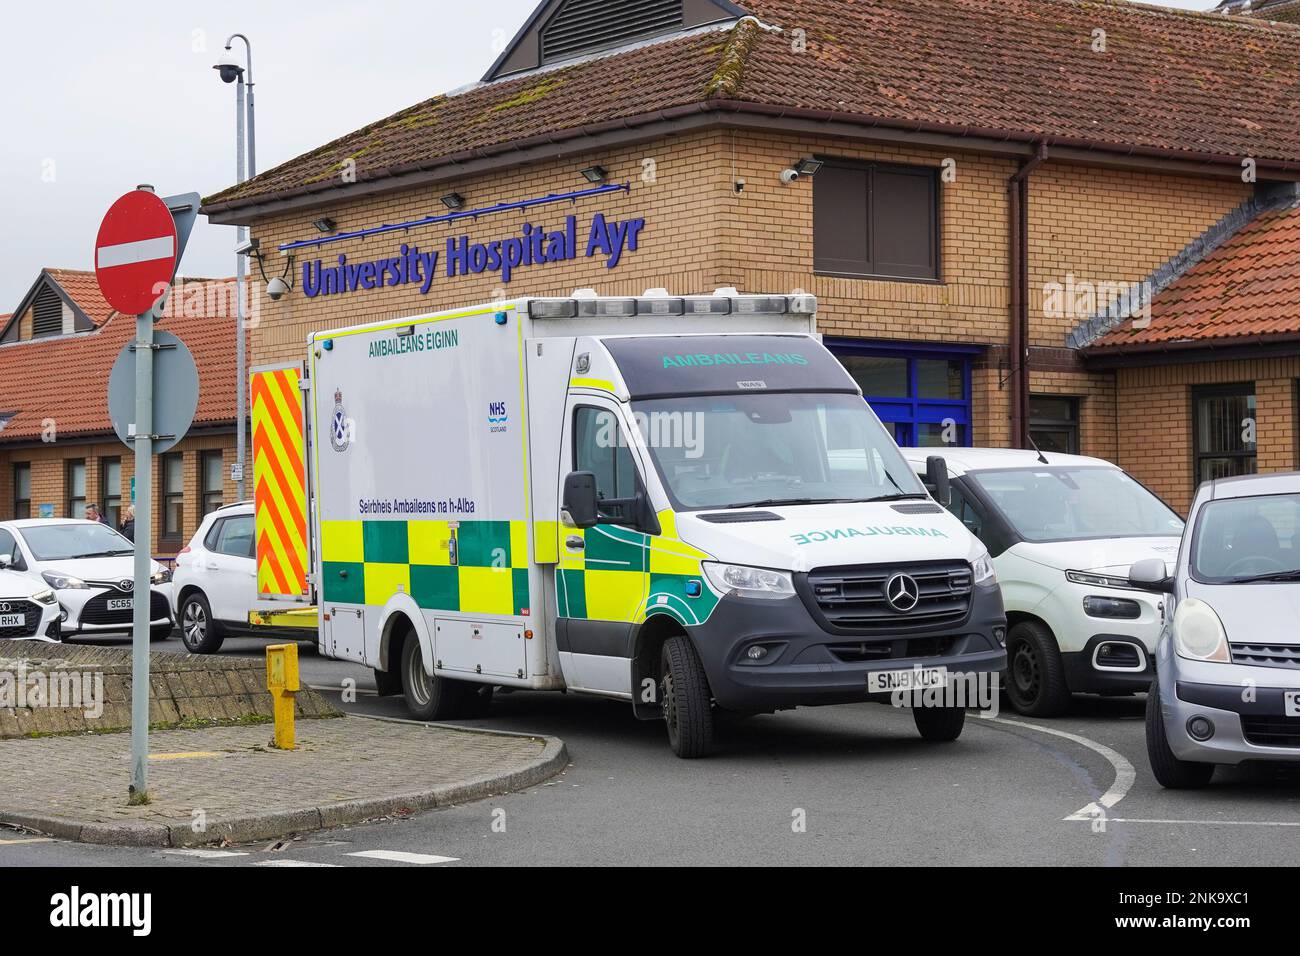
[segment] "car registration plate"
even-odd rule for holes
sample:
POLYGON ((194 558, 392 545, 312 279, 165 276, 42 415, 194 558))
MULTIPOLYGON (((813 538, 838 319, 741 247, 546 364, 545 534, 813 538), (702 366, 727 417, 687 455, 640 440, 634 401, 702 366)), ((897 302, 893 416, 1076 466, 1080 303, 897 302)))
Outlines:
POLYGON ((25 615, 19 614, 0 614, 0 627, 20 627, 25 625, 25 615))
POLYGON ((917 691, 947 686, 947 667, 933 667, 925 668, 917 667, 905 670, 876 671, 867 674, 867 693, 887 693, 899 691, 917 691))
POLYGON ((119 599, 108 599, 107 604, 107 609, 111 611, 125 610, 129 610, 133 609, 133 599, 127 598, 119 599))
POLYGON ((1300 690, 1284 691, 1284 705, 1285 715, 1291 717, 1300 717, 1300 690))

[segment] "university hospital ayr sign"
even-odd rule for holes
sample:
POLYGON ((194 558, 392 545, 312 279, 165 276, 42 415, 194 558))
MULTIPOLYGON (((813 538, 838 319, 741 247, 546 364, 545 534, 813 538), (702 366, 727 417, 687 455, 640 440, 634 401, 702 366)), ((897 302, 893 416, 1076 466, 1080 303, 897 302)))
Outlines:
POLYGON ((340 253, 335 264, 326 265, 321 259, 302 263, 302 289, 308 298, 417 284, 421 294, 428 294, 440 271, 447 278, 498 272, 502 283, 509 283, 517 269, 578 259, 602 257, 608 269, 616 268, 625 253, 637 250, 645 219, 610 220, 602 213, 596 213, 583 231, 585 242, 580 242, 578 216, 568 215, 562 228, 552 231, 526 222, 518 235, 475 244, 468 235, 447 238, 445 250, 422 251, 417 245, 402 244, 392 257, 353 262, 340 253))

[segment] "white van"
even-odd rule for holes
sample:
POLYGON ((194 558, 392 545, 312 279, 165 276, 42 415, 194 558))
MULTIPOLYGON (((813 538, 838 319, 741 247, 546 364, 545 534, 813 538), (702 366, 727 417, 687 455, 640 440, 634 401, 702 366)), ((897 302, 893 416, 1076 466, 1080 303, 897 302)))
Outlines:
MULTIPOLYGON (((1163 501, 1118 467, 1101 459, 1029 450, 973 448, 943 448, 951 484, 950 510, 989 548, 1000 582, 1008 618, 1008 670, 1002 685, 1014 710, 1026 715, 1049 716, 1064 713, 1073 693, 1130 694, 1147 690, 1155 675, 1153 652, 1161 630, 1164 598, 1131 587, 1127 573, 1133 562, 1152 557, 1171 559, 1176 555, 1184 522, 1163 501)), ((922 469, 936 448, 903 450, 915 469, 922 469)))
MULTIPOLYGON (((292 549, 277 545, 277 500, 257 499, 259 596, 265 600, 286 579, 319 599, 321 653, 375 667, 381 690, 403 690, 410 711, 427 720, 485 706, 494 686, 572 691, 627 700, 640 718, 665 720, 673 750, 685 758, 709 751, 715 709, 749 713, 890 697, 895 690, 943 685, 951 675, 1000 671, 1006 620, 986 548, 928 496, 852 380, 815 334, 815 299, 810 296, 746 296, 720 289, 712 296, 603 298, 585 292, 566 298, 517 300, 318 333, 310 339, 308 410, 313 577, 300 585, 292 549)), ((962 706, 913 709, 922 736, 950 741, 962 731, 962 706)), ((253 389, 269 408, 299 388, 280 379, 253 389)))

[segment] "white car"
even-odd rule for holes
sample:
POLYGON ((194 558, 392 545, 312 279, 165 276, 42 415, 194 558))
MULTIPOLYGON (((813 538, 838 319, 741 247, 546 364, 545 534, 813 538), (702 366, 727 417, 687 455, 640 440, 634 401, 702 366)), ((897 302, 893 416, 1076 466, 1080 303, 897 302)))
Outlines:
POLYGON ((0 554, 0 639, 31 639, 53 641, 60 641, 60 612, 57 599, 52 588, 19 572, 7 569, 13 562, 13 551, 0 554))
POLYGON ((188 545, 178 554, 173 584, 174 610, 184 644, 191 653, 213 653, 219 650, 226 636, 234 632, 250 632, 248 616, 257 602, 254 519, 252 502, 240 502, 220 508, 206 516, 188 545))
POLYGON ((952 488, 948 507, 989 549, 1002 590, 1008 620, 1007 669, 1002 685, 1014 710, 1039 717, 1064 713, 1073 693, 1130 694, 1148 690, 1155 675, 1153 653, 1162 628, 1165 597, 1131 587, 1127 575, 1132 564, 1145 558, 1174 558, 1185 523, 1163 501, 1118 467, 1101 459, 1028 450, 960 448, 912 448, 903 453, 919 474, 924 472, 927 456, 940 455, 947 463, 952 488))
MULTIPOLYGON (((105 524, 79 519, 26 519, 0 522, 0 554, 10 555, 9 568, 54 591, 60 610, 62 638, 129 633, 132 627, 134 578, 134 546, 131 541, 105 524)), ((170 607, 170 572, 151 560, 151 640, 168 638, 172 627, 170 607)))

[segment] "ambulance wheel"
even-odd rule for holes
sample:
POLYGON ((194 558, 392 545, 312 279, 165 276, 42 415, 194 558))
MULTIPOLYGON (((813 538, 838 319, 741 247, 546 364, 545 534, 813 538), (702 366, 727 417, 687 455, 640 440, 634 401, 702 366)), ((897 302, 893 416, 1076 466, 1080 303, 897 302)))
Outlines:
POLYGON ((420 720, 443 720, 457 717, 461 711, 465 698, 460 683, 428 674, 424 668, 420 644, 416 635, 411 633, 403 643, 401 661, 401 676, 405 705, 413 717, 420 720))
POLYGON ((1007 642, 1008 664, 1004 686, 1013 709, 1023 715, 1041 717, 1057 716, 1065 713, 1071 703, 1071 694, 1066 682, 1064 666, 1056 640, 1046 625, 1036 621, 1025 621, 1012 627, 1007 642))
POLYGON ((961 734, 964 726, 966 712, 964 707, 949 706, 927 707, 913 707, 912 712, 916 728, 924 740, 934 742, 947 742, 956 740, 961 734))
POLYGON ((703 666, 689 638, 683 635, 668 638, 663 647, 661 657, 661 694, 663 711, 671 748, 678 757, 692 759, 706 756, 712 746, 714 722, 710 689, 703 666))

